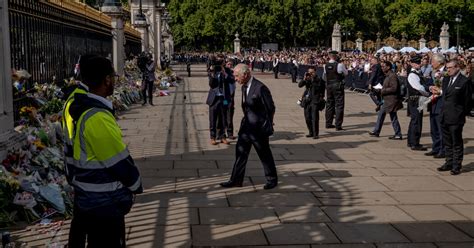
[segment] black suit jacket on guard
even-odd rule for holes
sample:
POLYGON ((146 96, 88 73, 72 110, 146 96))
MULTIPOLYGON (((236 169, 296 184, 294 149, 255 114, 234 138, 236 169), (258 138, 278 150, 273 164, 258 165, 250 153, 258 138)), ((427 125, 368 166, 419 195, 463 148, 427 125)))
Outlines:
POLYGON ((271 93, 267 87, 261 82, 253 77, 250 87, 249 92, 246 98, 246 102, 242 102, 242 107, 244 116, 241 122, 239 133, 243 132, 250 133, 257 135, 269 136, 273 134, 273 121, 275 110, 275 106, 272 98, 271 93))
POLYGON ((441 120, 442 124, 453 125, 460 124, 464 124, 466 120, 466 115, 468 115, 470 110, 471 90, 471 83, 469 79, 461 74, 456 78, 456 79, 450 87, 449 82, 452 77, 445 77, 442 84, 443 96, 442 96, 444 101, 441 113, 441 120))

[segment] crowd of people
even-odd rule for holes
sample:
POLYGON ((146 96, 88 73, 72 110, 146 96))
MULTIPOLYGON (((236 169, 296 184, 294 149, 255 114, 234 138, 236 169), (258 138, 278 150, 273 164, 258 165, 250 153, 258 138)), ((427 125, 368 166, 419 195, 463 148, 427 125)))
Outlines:
MULTIPOLYGON (((472 92, 474 53, 452 54, 431 53, 425 54, 402 54, 398 53, 386 54, 343 53, 316 51, 301 52, 249 53, 244 56, 237 54, 196 54, 182 56, 188 63, 193 58, 207 58, 210 88, 208 97, 211 144, 215 145, 219 143, 229 144, 227 138, 234 139, 232 119, 234 109, 235 79, 232 68, 237 64, 245 64, 251 72, 256 66, 255 55, 260 57, 260 64, 271 61, 273 69, 282 61, 292 64, 296 67, 306 65, 307 70, 297 85, 305 90, 299 102, 303 109, 308 131, 307 137, 319 139, 319 111, 325 110, 325 127, 329 129, 333 128, 337 131, 343 131, 344 108, 345 102, 344 84, 349 72, 368 73, 366 84, 377 114, 377 121, 369 135, 379 137, 386 115, 389 115, 395 133, 388 139, 395 140, 406 140, 408 148, 414 151, 428 151, 424 154, 436 158, 444 158, 446 163, 437 170, 444 171, 449 170, 453 176, 461 173, 463 153, 462 130, 465 122, 473 107, 474 99, 472 92), (423 119, 423 113, 425 109, 429 112, 432 146, 430 151, 420 143, 423 119), (410 121, 407 134, 403 136, 397 113, 403 106, 403 101, 407 102, 407 108, 410 121), (315 72, 317 68, 321 69, 321 75, 315 72), (406 83, 400 79, 405 77, 406 83)), ((292 82, 297 80, 292 76, 292 82)), ((277 71, 274 77, 278 77, 277 71)))

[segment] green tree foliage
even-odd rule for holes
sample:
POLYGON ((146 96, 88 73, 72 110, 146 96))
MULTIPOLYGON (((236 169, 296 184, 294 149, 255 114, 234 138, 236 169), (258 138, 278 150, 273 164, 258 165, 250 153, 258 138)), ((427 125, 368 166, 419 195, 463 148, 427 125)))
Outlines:
MULTIPOLYGON (((456 28, 455 17, 458 12, 462 14, 463 20, 460 26, 461 44, 474 46, 474 0, 469 0, 160 0, 166 3, 172 16, 171 26, 176 46, 185 49, 231 50, 235 33, 239 32, 243 47, 258 47, 265 42, 277 42, 281 47, 308 46, 330 46, 331 36, 334 23, 338 21, 344 31, 351 32, 347 39, 356 40, 355 34, 359 31, 363 33, 363 40, 370 39, 375 40, 377 31, 382 34, 382 38, 391 35, 401 39, 401 33, 405 32, 409 39, 419 40, 421 33, 428 40, 438 40, 441 27, 445 21, 450 26, 451 40, 452 45, 456 42, 456 28)), ((96 0, 84 0, 91 4, 95 4, 96 0)), ((129 0, 120 0, 125 3, 129 0)))

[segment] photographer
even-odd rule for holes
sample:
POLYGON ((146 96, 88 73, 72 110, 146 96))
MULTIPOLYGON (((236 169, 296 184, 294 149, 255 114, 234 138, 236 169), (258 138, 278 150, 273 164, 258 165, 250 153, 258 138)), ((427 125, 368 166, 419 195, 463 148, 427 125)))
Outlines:
POLYGON ((304 109, 304 113, 305 119, 309 133, 306 137, 315 139, 319 139, 319 111, 323 110, 325 106, 325 102, 324 98, 325 92, 325 85, 323 81, 317 75, 314 67, 310 67, 306 73, 303 80, 299 82, 298 87, 306 87, 301 101, 301 105, 304 109))
POLYGON ((206 103, 209 107, 210 135, 212 145, 218 145, 216 138, 220 139, 223 144, 229 144, 225 135, 225 131, 228 127, 227 118, 227 111, 232 100, 231 95, 228 77, 231 76, 226 73, 223 65, 224 59, 219 57, 215 60, 211 61, 208 74, 209 80, 209 87, 210 87, 206 103), (222 123, 219 126, 219 133, 217 133, 218 123, 222 123))
POLYGON ((147 103, 147 91, 148 93, 148 97, 150 105, 154 106, 153 101, 153 86, 155 79, 155 70, 156 66, 152 58, 152 54, 148 54, 142 53, 138 59, 138 66, 142 73, 142 91, 143 99, 144 101, 142 105, 146 105, 147 103))

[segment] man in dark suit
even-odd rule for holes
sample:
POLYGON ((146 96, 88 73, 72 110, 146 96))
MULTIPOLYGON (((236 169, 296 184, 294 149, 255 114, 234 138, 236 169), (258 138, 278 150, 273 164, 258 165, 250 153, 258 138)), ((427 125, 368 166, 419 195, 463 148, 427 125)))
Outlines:
POLYGON ((210 135, 212 145, 217 145, 218 143, 215 139, 221 139, 221 143, 228 144, 230 143, 226 140, 225 131, 227 128, 227 113, 228 107, 231 102, 231 95, 230 91, 229 80, 225 80, 228 76, 225 72, 223 65, 223 59, 219 58, 210 66, 209 73, 209 87, 210 87, 206 103, 209 107, 210 135), (219 134, 217 131, 219 120, 222 124, 219 129, 219 134))
POLYGON ((376 105, 376 111, 379 111, 383 103, 382 102, 382 96, 380 95, 380 91, 374 89, 374 86, 381 84, 382 86, 384 79, 384 74, 382 70, 381 66, 377 57, 373 57, 370 62, 371 66, 369 75, 368 84, 368 89, 372 91, 370 93, 369 95, 376 105))
MULTIPOLYGON (((432 156, 435 158, 445 158, 445 149, 442 138, 441 117, 441 111, 443 104, 443 100, 442 96, 437 95, 433 93, 431 102, 428 108, 430 115, 430 133, 432 140, 432 150, 424 154, 427 156, 432 156)), ((439 54, 434 54, 432 57, 432 63, 431 78, 429 86, 435 86, 440 87, 442 81, 446 73, 445 64, 445 59, 443 55, 439 54)))
POLYGON ((261 82, 252 76, 248 66, 244 64, 239 64, 234 69, 235 80, 242 86, 242 107, 244 116, 241 122, 236 149, 236 160, 234 164, 231 177, 229 181, 219 184, 223 187, 241 187, 244 179, 246 165, 252 145, 254 146, 264 168, 265 176, 268 182, 264 185, 264 189, 271 189, 277 186, 278 180, 276 168, 272 153, 269 144, 269 138, 273 133, 273 119, 275 111, 274 103, 269 89, 261 82))
POLYGON ((466 121, 466 115, 468 115, 470 110, 471 92, 472 92, 470 80, 460 73, 459 60, 453 59, 447 63, 446 68, 447 68, 448 76, 443 79, 442 90, 435 86, 431 87, 434 94, 439 94, 443 96, 443 107, 441 113, 441 122, 443 138, 445 149, 446 160, 444 165, 438 168, 438 171, 446 171, 450 170, 451 175, 457 175, 461 173, 464 148, 462 135, 463 127, 466 121))

